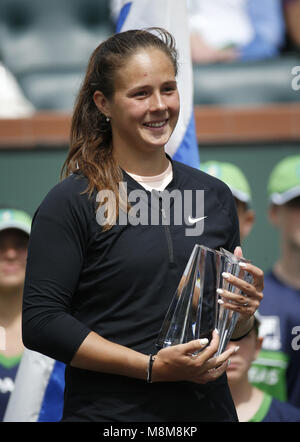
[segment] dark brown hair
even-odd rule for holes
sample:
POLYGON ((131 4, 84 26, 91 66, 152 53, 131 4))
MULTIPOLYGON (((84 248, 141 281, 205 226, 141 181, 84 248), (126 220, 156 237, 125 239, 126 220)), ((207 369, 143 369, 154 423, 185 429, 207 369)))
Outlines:
MULTIPOLYGON (((110 123, 106 121, 106 117, 99 110, 94 103, 93 96, 96 90, 101 91, 107 99, 111 99, 115 93, 114 86, 116 72, 123 67, 127 59, 142 49, 153 47, 163 51, 170 59, 173 64, 175 75, 177 75, 177 53, 174 39, 170 33, 160 28, 149 28, 145 30, 131 30, 115 34, 99 45, 92 54, 89 61, 85 77, 76 101, 71 125, 70 142, 70 149, 62 170, 61 177, 63 178, 74 172, 79 171, 87 177, 89 183, 86 191, 90 195, 95 191, 99 191, 105 189, 113 191, 116 197, 117 208, 119 204, 119 192, 118 185, 122 180, 122 172, 119 166, 115 163, 112 153, 112 135, 110 123)), ((111 225, 105 225, 104 230, 110 229, 111 225)))

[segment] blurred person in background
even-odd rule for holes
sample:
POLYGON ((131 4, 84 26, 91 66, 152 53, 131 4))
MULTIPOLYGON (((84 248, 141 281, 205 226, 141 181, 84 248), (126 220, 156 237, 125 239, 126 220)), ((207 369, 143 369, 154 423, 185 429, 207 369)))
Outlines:
POLYGON ((231 341, 228 347, 239 345, 239 350, 231 356, 229 365, 227 369, 227 376, 231 392, 236 408, 238 416, 240 422, 300 422, 300 410, 289 403, 280 401, 269 394, 258 389, 249 382, 248 373, 252 363, 257 358, 263 342, 263 338, 259 336, 259 327, 260 323, 257 315, 255 315, 255 321, 252 330, 245 336, 238 340, 231 341))
POLYGON ((250 233, 255 221, 255 213, 251 207, 252 198, 251 189, 248 181, 242 170, 235 165, 230 163, 217 161, 208 161, 201 164, 201 170, 221 180, 227 184, 233 195, 235 201, 239 220, 240 235, 241 243, 250 233))
POLYGON ((229 62, 236 60, 241 61, 260 60, 277 56, 284 42, 285 24, 281 0, 188 0, 188 4, 190 19, 191 43, 192 59, 195 64, 206 63, 229 62))
POLYGON ((258 358, 250 372, 251 380, 255 385, 281 400, 286 400, 300 408, 300 271, 300 155, 283 158, 275 167, 270 174, 268 186, 268 192, 270 200, 269 217, 272 224, 278 229, 280 237, 280 255, 273 267, 265 276, 264 298, 259 310, 262 323, 261 328, 261 333, 264 339, 263 346, 258 358))
MULTIPOLYGON (((191 38, 190 37, 192 59, 195 64, 209 63, 230 62, 237 60, 245 61, 250 60, 259 60, 277 56, 284 42, 285 34, 285 22, 281 0, 194 0, 187 0, 191 38)), ((112 20, 116 23, 122 0, 111 0, 110 3, 112 20)))
POLYGON ((31 225, 31 219, 29 215, 23 211, 4 207, 0 209, 0 320, 1 334, 2 338, 0 344, 0 421, 2 421, 9 397, 14 388, 14 381, 19 363, 23 352, 23 347, 21 335, 21 321, 22 299, 27 253, 27 249, 31 225))

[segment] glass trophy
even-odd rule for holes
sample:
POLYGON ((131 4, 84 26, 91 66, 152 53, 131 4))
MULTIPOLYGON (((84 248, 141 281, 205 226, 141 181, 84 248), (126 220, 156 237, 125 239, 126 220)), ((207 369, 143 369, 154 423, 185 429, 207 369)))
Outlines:
POLYGON ((185 343, 195 339, 207 338, 211 340, 213 331, 216 327, 216 323, 218 307, 218 296, 216 292, 217 287, 216 282, 216 266, 215 251, 199 244, 195 245, 167 313, 160 331, 156 344, 158 348, 162 348, 173 345, 185 343))
POLYGON ((234 293, 241 293, 238 289, 223 278, 221 273, 226 272, 252 283, 252 275, 239 266, 239 262, 250 262, 242 258, 238 258, 233 254, 224 249, 214 250, 206 246, 197 244, 194 247, 163 322, 156 344, 159 349, 174 345, 185 343, 196 339, 207 338, 210 343, 213 330, 217 328, 220 338, 219 348, 216 355, 221 354, 225 349, 231 337, 238 319, 239 314, 228 309, 217 302, 220 298, 216 289, 221 288, 234 293))

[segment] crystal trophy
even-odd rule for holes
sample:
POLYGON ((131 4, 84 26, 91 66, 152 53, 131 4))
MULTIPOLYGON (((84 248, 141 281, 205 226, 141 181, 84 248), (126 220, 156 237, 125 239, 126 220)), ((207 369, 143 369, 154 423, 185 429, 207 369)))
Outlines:
POLYGON ((218 296, 216 292, 217 288, 215 251, 199 244, 195 245, 166 315, 157 340, 156 344, 159 349, 173 345, 185 343, 195 339, 208 338, 209 342, 212 337, 212 333, 216 326, 218 307, 218 296))
POLYGON ((220 338, 220 342, 216 355, 220 355, 225 349, 232 335, 238 319, 239 314, 228 309, 218 302, 219 298, 216 289, 221 288, 233 293, 241 293, 241 291, 222 277, 223 272, 230 273, 237 277, 245 280, 252 284, 254 279, 251 274, 239 266, 239 262, 251 262, 243 258, 239 258, 225 249, 215 250, 205 246, 196 244, 194 247, 168 310, 162 325, 156 344, 158 348, 185 343, 196 339, 207 338, 210 343, 213 330, 217 328, 220 338))

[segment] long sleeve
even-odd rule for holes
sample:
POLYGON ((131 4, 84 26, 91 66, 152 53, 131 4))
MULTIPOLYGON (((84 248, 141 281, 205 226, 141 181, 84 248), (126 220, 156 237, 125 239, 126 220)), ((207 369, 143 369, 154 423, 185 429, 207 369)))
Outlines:
POLYGON ((88 214, 83 201, 88 197, 80 195, 82 184, 75 177, 71 177, 55 187, 47 196, 36 213, 34 217, 29 245, 23 300, 23 314, 22 329, 24 346, 66 363, 70 362, 74 354, 89 332, 89 328, 72 316, 71 305, 73 296, 77 286, 84 258, 84 252, 87 241, 88 214))

